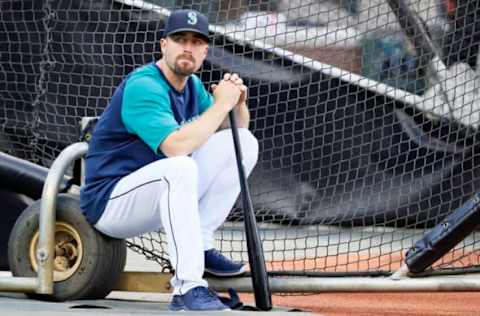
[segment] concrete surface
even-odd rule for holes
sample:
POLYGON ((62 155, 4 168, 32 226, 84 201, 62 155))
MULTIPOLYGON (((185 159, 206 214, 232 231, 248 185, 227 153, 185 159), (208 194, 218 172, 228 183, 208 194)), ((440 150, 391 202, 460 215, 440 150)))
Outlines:
POLYGON ((204 314, 259 316, 257 315, 282 316, 306 316, 314 314, 300 312, 289 312, 285 309, 276 308, 272 311, 267 313, 263 312, 241 311, 205 312, 172 312, 168 311, 169 295, 139 293, 113 292, 106 300, 88 300, 64 302, 65 303, 43 302, 26 298, 23 294, 9 293, 0 293, 0 314, 11 316, 62 316, 89 315, 101 316, 118 315, 133 315, 137 316, 162 315, 191 315, 204 314))

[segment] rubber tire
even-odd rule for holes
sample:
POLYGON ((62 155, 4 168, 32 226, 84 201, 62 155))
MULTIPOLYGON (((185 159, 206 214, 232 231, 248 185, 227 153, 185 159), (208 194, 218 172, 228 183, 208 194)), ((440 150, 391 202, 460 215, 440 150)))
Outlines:
MULTIPOLYGON (((83 244, 83 258, 76 272, 67 279, 54 283, 54 290, 52 295, 36 294, 26 294, 32 298, 51 301, 60 301, 99 298, 104 298, 113 288, 117 283, 126 261, 126 245, 125 240, 111 238, 100 233, 89 224, 80 210, 78 196, 64 194, 60 194, 57 199, 56 219, 67 223, 75 228, 79 234, 83 244)), ((41 200, 37 200, 25 210, 17 220, 12 230, 8 245, 9 265, 14 276, 33 277, 37 275, 30 264, 29 253, 30 242, 39 226, 39 216, 41 200)))
POLYGON ((110 251, 110 254, 105 253, 101 258, 106 261, 99 264, 106 269, 95 282, 107 284, 110 286, 98 286, 85 296, 84 299, 103 299, 108 295, 117 283, 125 267, 127 254, 127 248, 125 240, 117 239, 103 235, 107 244, 106 251, 110 251))
POLYGON ((1 211, 2 217, 0 224, 0 270, 5 271, 10 271, 8 260, 8 242, 11 231, 16 221, 23 211, 25 209, 34 201, 28 197, 8 190, 0 189, 0 201, 2 201, 1 211))

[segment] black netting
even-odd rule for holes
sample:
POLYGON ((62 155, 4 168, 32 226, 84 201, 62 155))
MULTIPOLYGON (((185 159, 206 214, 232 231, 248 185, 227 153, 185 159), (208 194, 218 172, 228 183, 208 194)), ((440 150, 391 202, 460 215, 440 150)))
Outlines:
MULTIPOLYGON (((226 71, 240 73, 249 88, 252 129, 259 140, 261 152, 259 162, 250 179, 254 205, 263 240, 268 269, 286 273, 384 273, 398 268, 406 250, 430 228, 473 195, 480 186, 478 129, 480 118, 478 45, 480 32, 479 6, 475 0, 411 0, 406 2, 435 48, 432 54, 421 35, 405 32, 386 0, 233 0, 195 1, 183 0, 119 1, 86 0, 0 1, 0 148, 6 152, 48 167, 65 146, 78 140, 80 118, 101 114, 115 88, 124 76, 137 67, 159 58, 159 45, 165 14, 176 8, 193 8, 208 14, 211 24, 212 45, 200 74, 207 87, 226 71)), ((241 211, 236 207, 217 236, 218 247, 235 259, 247 261, 241 211)), ((472 234, 435 265, 439 269, 465 269, 478 266, 476 234, 472 234)), ((168 266, 165 241, 160 232, 129 240, 130 246, 163 266, 168 266)))

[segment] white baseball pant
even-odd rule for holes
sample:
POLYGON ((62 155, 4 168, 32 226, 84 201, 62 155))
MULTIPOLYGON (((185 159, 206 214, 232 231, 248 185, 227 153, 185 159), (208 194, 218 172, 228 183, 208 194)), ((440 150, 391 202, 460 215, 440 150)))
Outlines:
MULTIPOLYGON (((147 165, 120 180, 112 192, 103 214, 95 225, 98 230, 107 235, 117 238, 129 238, 161 229, 166 233, 170 260, 176 274, 171 280, 174 295, 181 294, 197 286, 207 286, 207 282, 202 277, 204 270, 204 250, 212 249, 215 230, 222 225, 232 208, 240 192, 239 180, 231 129, 226 129, 213 134, 207 142, 190 156, 175 157, 162 159, 147 165)), ((258 141, 248 129, 238 128, 245 171, 249 175, 257 162, 258 154, 258 141)))

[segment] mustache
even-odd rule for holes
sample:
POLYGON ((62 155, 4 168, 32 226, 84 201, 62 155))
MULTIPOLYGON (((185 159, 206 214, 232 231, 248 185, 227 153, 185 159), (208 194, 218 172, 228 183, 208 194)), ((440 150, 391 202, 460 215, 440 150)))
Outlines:
POLYGON ((187 59, 193 62, 194 64, 195 62, 195 60, 193 56, 188 54, 182 54, 178 56, 177 59, 177 60, 182 59, 187 59))

